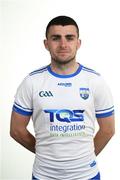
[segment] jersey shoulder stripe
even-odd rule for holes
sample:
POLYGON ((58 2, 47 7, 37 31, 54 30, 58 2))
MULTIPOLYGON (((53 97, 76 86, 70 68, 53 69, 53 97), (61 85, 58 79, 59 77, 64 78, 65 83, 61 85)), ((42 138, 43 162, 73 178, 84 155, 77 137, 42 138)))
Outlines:
POLYGON ((47 71, 48 66, 49 65, 45 66, 34 71, 28 74, 31 76, 39 73, 44 73, 42 72, 47 71))
POLYGON ((88 68, 84 66, 82 66, 82 70, 85 71, 95 74, 99 76, 101 75, 94 70, 89 68, 88 68))

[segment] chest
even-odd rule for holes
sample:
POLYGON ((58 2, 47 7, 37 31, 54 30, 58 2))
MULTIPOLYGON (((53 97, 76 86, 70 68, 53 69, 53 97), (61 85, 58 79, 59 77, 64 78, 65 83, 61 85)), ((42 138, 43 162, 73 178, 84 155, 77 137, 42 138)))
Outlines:
POLYGON ((93 94, 89 81, 87 81, 76 79, 69 80, 65 79, 57 79, 56 81, 51 79, 46 79, 42 85, 39 81, 38 83, 35 87, 34 85, 33 94, 33 103, 34 101, 33 107, 40 109, 38 110, 47 109, 87 109, 94 105, 94 101, 93 94))

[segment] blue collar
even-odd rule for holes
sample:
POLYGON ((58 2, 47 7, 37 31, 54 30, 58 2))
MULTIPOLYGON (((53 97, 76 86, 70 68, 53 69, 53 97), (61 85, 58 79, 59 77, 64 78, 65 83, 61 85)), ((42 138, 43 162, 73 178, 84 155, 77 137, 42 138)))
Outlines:
POLYGON ((61 75, 54 72, 52 70, 50 66, 49 64, 47 68, 49 72, 49 73, 56 77, 61 78, 70 78, 75 76, 80 73, 81 69, 82 69, 82 65, 79 64, 79 66, 77 70, 75 70, 77 71, 71 74, 65 75, 61 75))

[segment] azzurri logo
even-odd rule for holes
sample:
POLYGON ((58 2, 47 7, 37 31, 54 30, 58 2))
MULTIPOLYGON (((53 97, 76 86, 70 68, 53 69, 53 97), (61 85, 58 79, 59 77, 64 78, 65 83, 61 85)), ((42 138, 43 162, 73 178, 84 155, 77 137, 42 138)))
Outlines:
POLYGON ((40 97, 53 97, 53 95, 51 91, 40 91, 39 94, 40 97))
POLYGON ((71 87, 72 85, 72 83, 58 83, 58 86, 71 87))
POLYGON ((66 122, 68 123, 73 122, 84 121, 84 117, 83 114, 84 110, 76 110, 62 109, 63 110, 59 109, 61 110, 55 109, 48 109, 44 110, 45 113, 49 113, 50 118, 50 122, 54 122, 55 120, 55 119, 61 122, 66 122))

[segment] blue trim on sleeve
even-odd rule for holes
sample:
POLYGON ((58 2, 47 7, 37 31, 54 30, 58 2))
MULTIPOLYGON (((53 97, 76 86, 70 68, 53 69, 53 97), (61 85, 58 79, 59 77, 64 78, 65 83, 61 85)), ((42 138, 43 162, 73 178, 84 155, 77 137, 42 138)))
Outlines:
MULTIPOLYGON (((14 104, 23 109, 32 111, 33 109, 23 107, 17 103, 15 101, 14 104)), ((15 107, 16 107, 16 106, 15 105, 15 107)))
POLYGON ((106 109, 98 110, 94 111, 96 112, 99 112, 109 110, 114 108, 114 106, 111 107, 106 109))
POLYGON ((32 173, 32 180, 39 180, 41 179, 37 179, 32 173))
POLYGON ((14 111, 22 115, 29 116, 31 116, 33 112, 23 111, 25 110, 20 109, 14 105, 13 106, 13 111, 14 111))
POLYGON ((79 67, 76 72, 68 75, 61 75, 54 72, 52 70, 50 66, 50 64, 47 68, 49 73, 56 77, 61 78, 68 78, 73 77, 80 73, 81 69, 82 69, 82 65, 79 65, 79 67))
POLYGON ((94 177, 89 180, 100 180, 100 173, 98 171, 98 174, 94 177))
POLYGON ((98 118, 102 118, 112 116, 114 114, 114 110, 111 111, 106 113, 98 114, 96 114, 97 119, 98 118))

